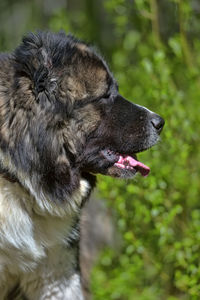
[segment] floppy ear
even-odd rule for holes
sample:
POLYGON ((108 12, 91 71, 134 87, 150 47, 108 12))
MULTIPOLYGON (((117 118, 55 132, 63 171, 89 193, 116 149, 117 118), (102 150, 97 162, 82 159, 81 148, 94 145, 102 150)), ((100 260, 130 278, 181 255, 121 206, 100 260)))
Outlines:
POLYGON ((50 56, 44 48, 40 48, 38 52, 38 59, 40 62, 39 67, 35 70, 33 78, 34 84, 34 89, 37 101, 39 102, 42 107, 47 107, 51 104, 56 101, 56 88, 57 86, 56 79, 53 75, 52 66, 52 62, 50 56))
POLYGON ((53 73, 52 56, 50 49, 46 46, 45 46, 41 35, 35 35, 31 33, 24 38, 22 43, 15 51, 16 70, 18 75, 28 77, 32 81, 33 85, 33 90, 37 100, 42 106, 46 105, 50 102, 55 101, 55 91, 57 86, 55 77, 53 73))
POLYGON ((47 32, 35 34, 31 33, 24 38, 21 45, 16 49, 14 53, 16 76, 16 82, 22 77, 27 77, 30 81, 30 87, 38 104, 44 109, 49 109, 55 113, 62 114, 65 118, 70 115, 73 108, 73 100, 70 96, 60 92, 61 90, 58 86, 60 85, 61 79, 63 64, 63 60, 67 55, 67 48, 69 51, 68 40, 63 36, 62 41, 59 37, 63 35, 53 35, 47 32), (59 68, 59 74, 57 73, 59 68))

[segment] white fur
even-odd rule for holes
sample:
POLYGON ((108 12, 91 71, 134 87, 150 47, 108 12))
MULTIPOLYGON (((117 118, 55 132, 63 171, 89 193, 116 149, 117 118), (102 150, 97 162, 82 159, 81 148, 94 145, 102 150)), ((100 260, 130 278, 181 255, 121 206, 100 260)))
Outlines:
POLYGON ((70 202, 75 204, 66 204, 60 207, 51 203, 42 196, 42 205, 38 203, 39 199, 32 196, 20 184, 10 182, 0 176, 0 296, 0 300, 4 299, 4 295, 12 286, 16 282, 20 281, 22 290, 28 295, 28 299, 38 300, 43 299, 83 300, 81 289, 79 276, 74 268, 76 253, 66 246, 68 246, 68 235, 76 237, 77 233, 73 227, 73 223, 80 208, 81 202, 88 192, 89 184, 86 180, 82 179, 78 190, 74 193, 70 202))

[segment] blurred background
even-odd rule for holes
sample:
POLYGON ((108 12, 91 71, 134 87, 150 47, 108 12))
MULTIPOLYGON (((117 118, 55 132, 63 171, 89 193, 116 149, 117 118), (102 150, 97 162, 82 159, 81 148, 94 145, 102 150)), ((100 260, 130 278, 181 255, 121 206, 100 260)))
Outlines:
POLYGON ((9 51, 16 47, 24 33, 38 29, 49 29, 55 31, 63 29, 95 45, 108 62, 120 86, 120 92, 123 96, 160 114, 166 121, 161 143, 150 150, 139 155, 140 160, 151 167, 151 172, 148 178, 137 176, 136 180, 126 182, 102 176, 98 177, 98 189, 93 196, 92 207, 85 213, 89 215, 87 240, 89 246, 83 246, 90 267, 90 257, 94 262, 90 284, 92 299, 97 300, 119 299, 124 300, 151 300, 200 299, 200 184, 199 175, 200 163, 199 138, 200 109, 199 105, 200 97, 200 0, 35 0, 0 0, 0 51, 9 51))

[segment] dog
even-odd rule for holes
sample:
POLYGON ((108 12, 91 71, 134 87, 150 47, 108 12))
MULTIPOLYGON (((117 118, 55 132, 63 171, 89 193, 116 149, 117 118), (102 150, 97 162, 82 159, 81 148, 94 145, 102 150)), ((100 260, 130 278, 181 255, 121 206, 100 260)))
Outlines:
POLYGON ((12 54, 0 54, 0 299, 15 299, 42 300, 47 299, 78 300, 84 299, 81 285, 79 261, 80 212, 95 185, 97 173, 120 178, 132 178, 137 172, 146 177, 151 169, 137 160, 136 154, 149 148, 156 144, 165 121, 158 115, 144 107, 131 103, 119 94, 118 86, 105 61, 91 46, 65 33, 38 32, 29 34, 23 38, 22 42, 12 54))

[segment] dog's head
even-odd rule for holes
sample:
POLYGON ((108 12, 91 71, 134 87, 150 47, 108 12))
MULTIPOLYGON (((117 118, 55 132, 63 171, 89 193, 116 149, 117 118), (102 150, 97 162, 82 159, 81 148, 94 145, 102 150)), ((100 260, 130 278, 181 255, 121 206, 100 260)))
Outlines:
POLYGON ((53 200, 63 200, 77 189, 81 177, 89 174, 100 173, 123 178, 132 177, 138 171, 144 176, 149 173, 149 168, 137 160, 136 154, 151 147, 158 141, 164 122, 161 117, 145 108, 127 101, 119 94, 117 84, 104 61, 92 48, 70 36, 63 34, 40 33, 29 35, 23 39, 23 43, 17 48, 11 60, 12 64, 12 70, 9 76, 8 82, 3 82, 7 90, 1 98, 1 149, 6 158, 7 163, 2 160, 3 167, 14 173, 30 190, 38 190, 53 200))

